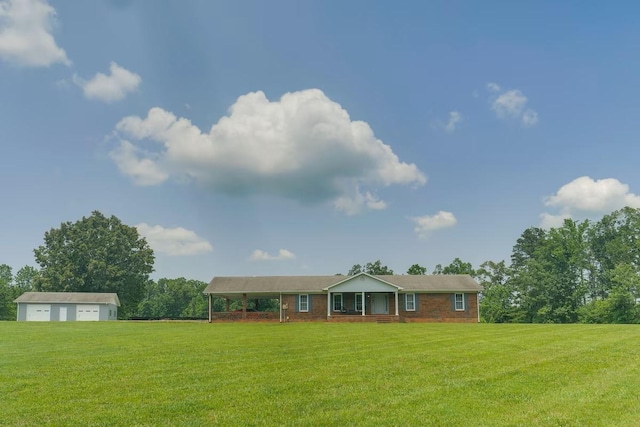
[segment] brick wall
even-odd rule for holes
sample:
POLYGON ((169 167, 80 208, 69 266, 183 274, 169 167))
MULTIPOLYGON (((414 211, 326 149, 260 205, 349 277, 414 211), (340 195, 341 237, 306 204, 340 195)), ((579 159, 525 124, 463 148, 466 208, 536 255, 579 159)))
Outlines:
POLYGON ((327 313, 327 298, 326 294, 309 294, 311 301, 311 306, 309 312, 300 312, 296 311, 298 295, 282 295, 283 304, 287 303, 288 307, 286 314, 288 321, 316 321, 321 320, 326 321, 327 313))
MULTIPOLYGON (((478 319, 477 294, 466 294, 465 311, 454 311, 452 305, 452 294, 442 293, 433 293, 429 294, 417 294, 417 302, 416 311, 404 311, 404 295, 399 293, 399 316, 401 321, 412 322, 467 322, 476 323, 478 319)), ((286 294, 281 296, 283 304, 287 304, 288 308, 282 315, 291 322, 310 321, 327 321, 327 294, 309 294, 311 299, 311 305, 309 313, 296 311, 298 294, 286 294)), ((273 313, 247 313, 246 321, 267 320, 279 321, 279 312, 273 313)), ((241 313, 212 313, 213 320, 242 320, 241 313)), ((343 298, 343 305, 350 310, 353 306, 353 293, 344 293, 343 298)), ((389 293, 389 315, 395 315, 395 301, 393 293, 389 293)), ((366 315, 370 315, 370 299, 367 297, 366 315)), ((340 314, 332 311, 332 315, 340 314)))
MULTIPOLYGON (((407 322, 415 321, 430 322, 478 322, 478 307, 476 294, 466 294, 466 305, 464 311, 455 311, 452 307, 452 294, 418 294, 417 308, 415 312, 407 311, 403 311, 403 304, 400 305, 400 316, 407 322)), ((401 304, 404 296, 399 294, 401 304)))

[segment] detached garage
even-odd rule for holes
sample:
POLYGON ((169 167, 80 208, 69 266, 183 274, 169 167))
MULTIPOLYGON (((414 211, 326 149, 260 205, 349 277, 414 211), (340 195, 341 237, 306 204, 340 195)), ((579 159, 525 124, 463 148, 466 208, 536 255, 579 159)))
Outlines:
POLYGON ((117 294, 113 293, 86 293, 64 292, 26 292, 14 301, 17 305, 17 321, 98 321, 117 320, 117 311, 120 304, 117 294))

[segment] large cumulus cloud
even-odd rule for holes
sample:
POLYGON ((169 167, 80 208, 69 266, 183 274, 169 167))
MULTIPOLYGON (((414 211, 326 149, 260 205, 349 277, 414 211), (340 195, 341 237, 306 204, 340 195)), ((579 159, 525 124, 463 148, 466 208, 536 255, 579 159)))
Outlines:
POLYGON ((376 138, 370 126, 364 121, 352 121, 348 112, 317 88, 284 94, 279 101, 269 101, 262 91, 254 92, 242 96, 229 108, 229 113, 212 126, 208 133, 202 131, 185 118, 180 118, 160 108, 152 108, 144 118, 134 116, 124 117, 115 128, 120 145, 110 154, 123 174, 130 176, 137 185, 156 185, 173 178, 195 181, 215 191, 236 195, 264 194, 279 196, 303 202, 318 202, 333 201, 336 208, 351 214, 364 209, 378 209, 387 205, 372 194, 376 188, 394 185, 423 185, 427 180, 415 164, 402 162, 389 146, 376 138))

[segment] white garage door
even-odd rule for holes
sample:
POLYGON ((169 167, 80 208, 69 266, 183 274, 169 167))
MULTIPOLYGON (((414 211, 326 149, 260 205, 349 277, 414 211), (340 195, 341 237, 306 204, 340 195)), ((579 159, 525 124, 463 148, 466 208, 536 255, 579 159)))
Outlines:
POLYGON ((78 305, 76 311, 76 321, 99 321, 99 305, 78 305))
POLYGON ((51 308, 49 304, 28 304, 26 310, 26 321, 50 321, 50 316, 51 308))

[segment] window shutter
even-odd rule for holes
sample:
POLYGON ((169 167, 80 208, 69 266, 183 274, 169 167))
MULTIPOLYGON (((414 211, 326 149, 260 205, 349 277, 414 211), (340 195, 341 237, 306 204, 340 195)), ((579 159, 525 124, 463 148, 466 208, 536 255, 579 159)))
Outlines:
POLYGON ((452 293, 451 296, 451 305, 452 311, 455 311, 456 307, 455 306, 455 293, 452 293))
POLYGON ((414 296, 414 308, 417 313, 419 311, 418 300, 418 293, 415 293, 414 296))
POLYGON ((469 311, 469 294, 465 293, 463 294, 464 304, 464 311, 467 312, 469 311))
POLYGON ((310 294, 309 293, 307 297, 308 305, 308 312, 311 312, 312 310, 311 302, 312 300, 312 295, 310 294))
POLYGON ((294 310, 296 313, 299 312, 299 295, 295 295, 294 298, 294 310))

